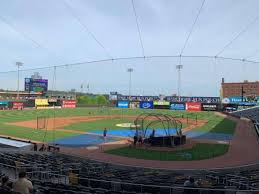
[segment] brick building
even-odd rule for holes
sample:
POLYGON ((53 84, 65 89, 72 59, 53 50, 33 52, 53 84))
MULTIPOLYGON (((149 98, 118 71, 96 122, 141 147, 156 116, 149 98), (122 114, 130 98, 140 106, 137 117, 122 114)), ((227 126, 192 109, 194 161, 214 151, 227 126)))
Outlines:
POLYGON ((251 82, 250 82, 246 80, 243 82, 229 83, 225 83, 224 78, 222 78, 221 89, 221 97, 226 98, 224 97, 238 96, 242 96, 242 86, 243 88, 243 96, 246 97, 258 97, 259 95, 259 81, 251 82))

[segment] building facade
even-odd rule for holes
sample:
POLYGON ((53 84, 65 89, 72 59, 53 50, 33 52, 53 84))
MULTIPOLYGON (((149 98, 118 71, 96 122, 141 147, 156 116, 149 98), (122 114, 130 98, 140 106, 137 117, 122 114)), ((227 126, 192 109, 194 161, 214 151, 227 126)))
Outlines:
POLYGON ((258 97, 259 95, 259 81, 251 82, 250 82, 246 80, 244 82, 228 83, 225 82, 224 78, 222 78, 221 89, 221 97, 223 98, 235 96, 253 97, 258 97), (243 92, 243 96, 242 94, 243 92))

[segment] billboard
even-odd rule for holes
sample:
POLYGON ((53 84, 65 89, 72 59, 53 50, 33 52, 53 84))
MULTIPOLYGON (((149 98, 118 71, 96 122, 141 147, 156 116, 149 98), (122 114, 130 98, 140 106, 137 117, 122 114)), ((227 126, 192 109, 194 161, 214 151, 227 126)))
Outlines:
POLYGON ((12 109, 23 109, 24 107, 24 103, 22 102, 12 102, 12 109))
POLYGON ((219 104, 204 103, 202 103, 202 105, 201 110, 204 111, 215 111, 219 110, 219 104))
POLYGON ((201 103, 197 102, 187 102, 186 105, 186 110, 189 111, 201 111, 201 103))
POLYGON ((117 106, 119 108, 129 108, 129 102, 127 101, 118 101, 117 106))
POLYGON ((49 99, 35 99, 35 105, 38 106, 48 106, 49 105, 48 100, 49 99))
POLYGON ((0 101, 0 108, 2 109, 3 108, 7 108, 9 104, 9 102, 5 101, 0 101))
POLYGON ((170 102, 164 101, 154 101, 153 104, 156 105, 164 105, 162 106, 166 105, 168 105, 166 106, 170 105, 170 102))
POLYGON ((143 109, 153 109, 154 107, 153 101, 142 101, 141 100, 140 105, 139 107, 143 109))
POLYGON ((129 104, 129 108, 139 108, 139 106, 140 102, 130 102, 129 104))
POLYGON ((169 109, 170 107, 170 102, 164 101, 154 101, 153 104, 154 104, 154 108, 157 109, 169 109))
POLYGON ((249 97, 243 97, 243 100, 242 97, 238 96, 230 96, 232 97, 223 98, 222 101, 223 104, 236 104, 246 106, 251 106, 255 105, 259 103, 258 98, 258 97, 253 98, 249 97))
POLYGON ((170 108, 172 110, 185 110, 185 103, 171 103, 170 108))
POLYGON ((46 79, 39 79, 25 78, 25 86, 24 84, 25 89, 24 90, 28 92, 43 92, 43 93, 47 92, 48 88, 48 80, 46 79))
POLYGON ((158 96, 130 96, 118 95, 117 98, 117 100, 124 101, 151 101, 158 100, 161 98, 158 96))
POLYGON ((185 96, 181 96, 180 98, 176 96, 166 96, 165 99, 166 101, 175 102, 192 102, 209 103, 219 103, 220 101, 220 97, 197 97, 185 96))
POLYGON ((63 100, 62 103, 62 108, 76 108, 76 100, 63 100))

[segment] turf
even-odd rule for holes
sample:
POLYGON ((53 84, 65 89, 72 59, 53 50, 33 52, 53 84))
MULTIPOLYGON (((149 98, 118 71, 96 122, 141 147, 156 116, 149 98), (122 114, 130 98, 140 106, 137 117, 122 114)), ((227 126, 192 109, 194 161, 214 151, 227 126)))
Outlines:
MULTIPOLYGON (((122 127, 115 126, 117 125, 115 124, 126 123, 134 123, 134 119, 117 118, 115 119, 106 119, 94 121, 85 122, 81 122, 75 123, 62 127, 63 129, 67 129, 71 130, 80 131, 90 132, 93 130, 99 129, 98 130, 106 128, 109 129, 122 129, 122 127)), ((164 128, 162 124, 160 123, 152 125, 148 128, 164 128)), ((188 125, 184 124, 182 126, 183 128, 187 126, 188 125)), ((149 123, 149 122, 150 121, 146 122, 149 123)))
POLYGON ((104 119, 102 120, 94 121, 84 122, 80 122, 71 124, 61 128, 67 129, 82 131, 89 131, 89 132, 93 130, 100 129, 105 129, 103 128, 112 129, 120 129, 123 127, 117 127, 116 124, 123 123, 133 123, 133 120, 127 119, 104 119))
POLYGON ((213 117, 213 119, 209 119, 207 124, 202 126, 198 128, 193 130, 194 131, 200 131, 214 133, 232 134, 233 135, 235 131, 236 126, 236 122, 226 118, 220 117, 213 117))
POLYGON ((106 153, 133 158, 140 159, 150 160, 171 161, 183 161, 198 160, 202 160, 216 157, 224 154, 228 151, 229 145, 227 144, 212 144, 198 143, 200 144, 196 144, 193 148, 179 151, 161 151, 147 150, 131 147, 124 147, 106 151, 106 153))

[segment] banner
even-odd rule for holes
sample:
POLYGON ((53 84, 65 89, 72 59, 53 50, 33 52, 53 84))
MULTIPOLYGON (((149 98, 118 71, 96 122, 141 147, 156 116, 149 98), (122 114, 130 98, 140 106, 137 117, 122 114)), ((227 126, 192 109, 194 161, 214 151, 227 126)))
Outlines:
POLYGON ((142 101, 141 100, 140 105, 139 107, 143 109, 153 109, 154 107, 153 101, 142 101))
POLYGON ((0 101, 0 106, 8 106, 8 101, 0 101))
POLYGON ((158 96, 130 96, 118 95, 117 98, 119 101, 149 101, 160 100, 160 97, 158 96))
POLYGON ((231 97, 223 98, 222 103, 225 104, 236 104, 246 106, 251 106, 259 104, 258 97, 253 98, 249 97, 243 97, 243 100, 242 97, 238 96, 233 96, 231 97))
POLYGON ((24 103, 22 102, 12 102, 12 109, 19 109, 19 110, 24 108, 24 103))
POLYGON ((164 101, 154 101, 153 104, 156 105, 161 105, 166 106, 164 105, 169 106, 170 104, 170 102, 164 101))
POLYGON ((187 102, 186 105, 186 110, 189 111, 201 111, 201 103, 197 102, 187 102))
POLYGON ((76 100, 63 100, 62 103, 62 108, 76 108, 76 100))
POLYGON ((118 101, 117 106, 119 108, 129 108, 129 102, 127 101, 118 101))
POLYGON ((48 99, 35 99, 35 105, 38 106, 48 106, 49 104, 48 103, 48 99))
POLYGON ((130 108, 139 108, 139 106, 140 102, 130 102, 129 107, 130 108))
POLYGON ((219 103, 220 101, 220 97, 195 97, 181 96, 180 98, 177 96, 166 96, 165 99, 166 101, 175 102, 192 102, 209 103, 219 103))
POLYGON ((60 109, 63 107, 59 106, 49 106, 43 107, 45 106, 40 106, 35 109, 60 109))
POLYGON ((185 110, 185 103, 171 103, 170 108, 172 110, 185 110))
POLYGON ((202 111, 218 111, 219 109, 219 104, 204 103, 202 103, 202 108, 201 106, 202 111))

